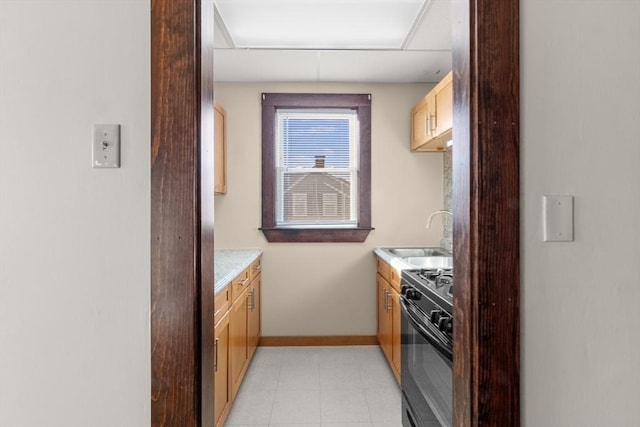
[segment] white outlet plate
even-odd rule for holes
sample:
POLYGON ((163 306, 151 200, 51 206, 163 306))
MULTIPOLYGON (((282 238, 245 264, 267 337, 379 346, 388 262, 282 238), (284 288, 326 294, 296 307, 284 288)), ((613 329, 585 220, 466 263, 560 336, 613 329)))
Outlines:
POLYGON ((120 124, 93 124, 93 137, 92 166, 95 168, 120 168, 120 124))
POLYGON ((574 241, 573 218, 573 196, 551 196, 545 195, 543 198, 543 239, 545 242, 556 241, 574 241))

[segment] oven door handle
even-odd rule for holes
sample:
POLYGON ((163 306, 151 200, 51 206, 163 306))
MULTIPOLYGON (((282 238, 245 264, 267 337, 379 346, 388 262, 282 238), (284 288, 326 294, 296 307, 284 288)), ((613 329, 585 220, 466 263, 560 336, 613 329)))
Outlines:
POLYGON ((424 326, 419 323, 409 310, 406 301, 401 296, 400 300, 402 308, 408 319, 423 338, 427 340, 430 344, 434 346, 438 352, 450 361, 452 361, 452 353, 451 349, 447 346, 439 339, 435 336, 424 326))

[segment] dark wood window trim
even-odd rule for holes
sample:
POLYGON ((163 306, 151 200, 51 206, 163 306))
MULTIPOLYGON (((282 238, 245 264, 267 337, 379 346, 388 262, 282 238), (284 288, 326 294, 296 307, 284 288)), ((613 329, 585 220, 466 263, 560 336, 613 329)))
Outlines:
POLYGON ((269 242, 363 242, 373 228, 371 226, 371 94, 315 94, 293 93, 269 93, 262 96, 262 231, 269 242), (358 227, 348 228, 280 228, 276 226, 275 207, 275 123, 276 110, 284 108, 347 108, 356 110, 360 126, 359 168, 358 181, 358 227))

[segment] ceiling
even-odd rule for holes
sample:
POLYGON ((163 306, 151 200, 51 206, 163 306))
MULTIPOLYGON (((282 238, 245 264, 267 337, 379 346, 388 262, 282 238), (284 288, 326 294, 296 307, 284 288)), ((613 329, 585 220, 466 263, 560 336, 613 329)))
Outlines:
POLYGON ((438 82, 451 68, 451 0, 215 0, 215 54, 214 73, 216 81, 235 82, 394 82, 400 83, 421 82, 438 82))

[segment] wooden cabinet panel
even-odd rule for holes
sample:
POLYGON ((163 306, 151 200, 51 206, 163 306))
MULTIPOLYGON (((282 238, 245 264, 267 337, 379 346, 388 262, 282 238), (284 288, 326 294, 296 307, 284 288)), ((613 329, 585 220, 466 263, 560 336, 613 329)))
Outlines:
POLYGON ((261 262, 261 256, 260 256, 253 262, 251 264, 249 268, 249 273, 251 281, 252 280, 258 275, 261 273, 261 267, 262 269, 261 262))
POLYGON ((429 118, 431 102, 431 98, 427 95, 417 104, 413 108, 411 112, 411 151, 418 150, 424 143, 430 139, 430 135, 431 133, 429 123, 429 118))
POLYGON ((230 311, 230 356, 230 371, 231 395, 233 399, 236 395, 246 369, 248 357, 247 350, 247 292, 245 292, 235 301, 230 311))
POLYGON ((251 359, 259 342, 261 334, 261 306, 260 301, 261 275, 257 275, 252 281, 247 295, 248 301, 248 319, 247 323, 248 347, 248 358, 251 359))
POLYGON ((245 374, 250 361, 261 338, 261 257, 260 256, 232 280, 230 284, 216 294, 214 301, 214 321, 215 325, 214 356, 214 376, 215 390, 214 405, 215 427, 222 427, 245 374))
POLYGON ((452 73, 450 72, 411 109, 411 136, 410 145, 411 151, 443 151, 447 149, 447 144, 451 139, 452 134, 453 112, 453 94, 452 73))
POLYGON ((401 331, 400 324, 401 318, 399 297, 399 293, 394 290, 391 290, 390 302, 391 344, 390 343, 391 350, 391 358, 392 370, 393 370, 397 380, 400 384, 401 356, 401 331))
POLYGON ((390 318, 388 313, 389 295, 389 287, 385 279, 379 274, 377 274, 377 287, 378 293, 377 316, 378 324, 377 333, 378 341, 385 355, 389 359, 390 357, 390 335, 391 331, 390 318))
POLYGON ((214 325, 218 323, 224 314, 229 310, 231 303, 231 290, 229 286, 227 286, 221 290, 215 295, 214 300, 214 325))
POLYGON ((452 75, 450 72, 438 85, 434 90, 434 98, 433 107, 435 120, 434 127, 434 138, 440 137, 447 132, 451 133, 453 121, 453 88, 452 75))
POLYGON ((225 194, 227 190, 226 175, 226 113, 223 107, 214 101, 214 194, 225 194))
POLYGON ((214 383, 215 387, 214 400, 214 421, 216 427, 222 426, 229 409, 231 398, 229 383, 229 347, 230 331, 229 314, 228 312, 223 315, 214 328, 214 383))
POLYGON ((376 257, 376 265, 377 273, 387 280, 388 280, 390 274, 390 270, 391 268, 389 264, 379 257, 376 257))
POLYGON ((231 301, 234 302, 247 290, 250 280, 250 267, 248 267, 245 269, 233 279, 230 285, 231 291, 231 301))
POLYGON ((396 285, 392 285, 379 271, 386 271, 390 274, 388 277, 397 280, 399 286, 400 276, 396 270, 390 266, 383 260, 377 257, 376 263, 377 267, 376 281, 377 299, 377 333, 378 341, 398 383, 400 383, 401 345, 400 316, 400 311, 399 294, 396 289, 396 285))

